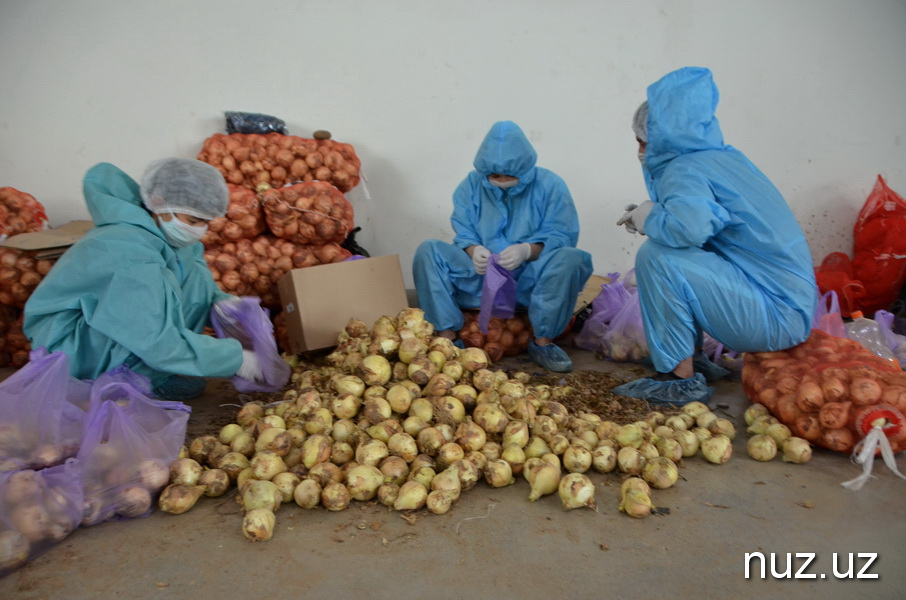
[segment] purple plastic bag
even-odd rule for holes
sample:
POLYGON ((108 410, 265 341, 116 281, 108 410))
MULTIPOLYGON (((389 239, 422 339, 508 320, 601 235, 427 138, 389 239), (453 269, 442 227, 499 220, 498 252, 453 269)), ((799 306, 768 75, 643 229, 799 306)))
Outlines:
POLYGON ((80 524, 83 502, 79 462, 70 458, 64 464, 36 471, 29 469, 0 473, 0 566, 0 578, 12 572, 68 536, 80 524))
POLYGON ((490 319, 495 318, 508 319, 514 317, 516 305, 516 282, 511 272, 498 264, 499 254, 491 254, 482 289, 480 310, 478 318, 479 330, 484 334, 488 334, 490 319))
POLYGON ((838 297, 835 290, 831 290, 820 296, 813 318, 812 329, 818 329, 835 337, 843 338, 847 338, 845 327, 842 319, 840 306, 838 297))
POLYGON ((0 384, 0 471, 27 469, 39 469, 60 464, 76 454, 82 436, 86 415, 87 405, 83 408, 70 401, 76 391, 84 391, 70 375, 68 357, 62 352, 48 353, 42 348, 30 353, 30 361, 0 384))
POLYGON ((587 319, 582 328, 575 336, 574 343, 577 347, 598 352, 603 352, 602 344, 603 338, 611 321, 630 297, 630 293, 622 281, 619 281, 620 273, 609 273, 610 283, 601 285, 601 291, 591 303, 591 316, 587 319))
POLYGON ((274 336, 273 325, 268 316, 268 311, 260 306, 260 297, 240 297, 238 302, 222 303, 211 312, 212 325, 219 338, 233 338, 239 340, 244 349, 251 350, 257 354, 264 376, 264 384, 259 384, 234 375, 231 379, 238 392, 273 392, 282 389, 291 376, 291 366, 280 356, 274 336))
POLYGON ((741 369, 743 365, 743 359, 740 353, 725 346, 720 342, 706 333, 703 332, 702 351, 713 363, 730 371, 737 371, 741 369))
POLYGON ((637 290, 629 292, 629 297, 613 318, 602 340, 602 349, 605 356, 616 362, 643 362, 649 355, 637 290))
POLYGON ((136 388, 123 381, 92 387, 92 408, 86 423, 84 438, 78 456, 82 469, 82 481, 84 497, 81 525, 89 526, 114 518, 134 518, 149 515, 153 509, 155 496, 169 481, 169 466, 177 457, 185 439, 189 409, 180 403, 162 402, 148 397, 136 388), (173 410, 178 404, 185 408, 173 410))
POLYGON ((894 330, 896 316, 887 310, 877 310, 874 315, 874 320, 878 323, 884 343, 894 354, 901 368, 906 369, 906 336, 898 334, 894 330))

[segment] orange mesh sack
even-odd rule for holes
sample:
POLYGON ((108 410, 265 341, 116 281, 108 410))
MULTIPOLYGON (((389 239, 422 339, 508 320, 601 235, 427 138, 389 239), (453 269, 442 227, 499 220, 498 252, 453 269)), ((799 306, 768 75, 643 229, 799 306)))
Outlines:
POLYGON ((277 189, 269 189, 261 194, 262 204, 269 229, 278 237, 300 244, 309 244, 342 243, 354 226, 354 213, 352 205, 338 189, 329 183, 321 181, 313 181, 300 183, 277 189))
POLYGON ((868 314, 880 309, 886 309, 895 301, 906 280, 906 200, 888 187, 883 177, 879 175, 873 189, 861 210, 854 228, 854 257, 852 262, 854 278, 863 284, 865 292, 859 303, 859 309, 868 314))
POLYGON ((7 237, 22 233, 35 232, 45 229, 48 225, 48 219, 43 206, 31 195, 11 187, 0 187, 0 242, 7 237))
MULTIPOLYGON (((880 408, 895 415, 901 424, 906 410, 906 375, 896 362, 879 357, 856 341, 835 337, 819 330, 812 330, 810 337, 800 345, 783 351, 751 353, 745 354, 742 376, 743 389, 751 402, 762 404, 782 423, 788 426, 794 435, 806 439, 811 443, 831 450, 850 453, 867 433, 865 415, 880 408)), ((887 432, 893 452, 906 449, 906 428, 893 427, 887 432)))
POLYGON ((265 232, 266 226, 263 210, 255 193, 247 188, 239 186, 228 184, 229 194, 229 204, 225 216, 214 219, 209 223, 208 230, 202 240, 205 247, 236 241, 244 238, 251 239, 265 232))

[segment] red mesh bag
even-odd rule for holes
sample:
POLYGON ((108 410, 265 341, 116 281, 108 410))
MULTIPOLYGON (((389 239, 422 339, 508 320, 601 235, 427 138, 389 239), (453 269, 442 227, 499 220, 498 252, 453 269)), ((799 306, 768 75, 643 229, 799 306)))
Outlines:
POLYGON ((865 288, 861 281, 854 279, 852 263, 848 255, 841 252, 835 252, 828 255, 819 266, 815 268, 816 282, 821 293, 825 294, 832 291, 836 293, 839 302, 840 312, 843 317, 849 317, 853 311, 860 310, 861 302, 865 294, 865 288))
POLYGON ((1 187, 0 192, 0 240, 10 236, 22 233, 41 231, 48 226, 48 219, 43 206, 31 195, 11 187, 1 187))
POLYGON ((266 231, 266 224, 262 207, 255 193, 247 188, 229 184, 229 204, 225 216, 210 221, 208 230, 202 240, 205 247, 221 244, 245 238, 250 239, 262 234, 266 231))
POLYGON ((270 189, 262 193, 261 197, 266 220, 271 231, 278 237, 301 244, 309 244, 342 243, 354 226, 354 213, 352 205, 338 189, 329 183, 321 181, 313 181, 300 183, 277 189, 270 189))
POLYGON ((854 228, 854 238, 853 277, 864 285, 864 295, 859 300, 859 309, 868 314, 880 309, 886 309, 896 300, 906 278, 906 200, 888 187, 883 177, 879 175, 873 189, 860 212, 854 228))

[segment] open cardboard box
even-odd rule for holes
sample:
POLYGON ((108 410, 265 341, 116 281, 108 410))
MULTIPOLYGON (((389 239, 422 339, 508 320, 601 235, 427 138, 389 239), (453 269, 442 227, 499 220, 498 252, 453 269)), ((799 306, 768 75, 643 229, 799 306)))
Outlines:
POLYGON ((291 353, 298 353, 336 346, 339 334, 351 318, 359 319, 370 327, 381 315, 395 316, 409 305, 398 255, 388 255, 291 270, 277 283, 286 320, 291 353))
POLYGON ((75 220, 59 227, 36 232, 23 233, 12 236, 1 242, 0 246, 12 248, 25 252, 36 259, 50 259, 59 257, 71 246, 95 226, 91 220, 75 220))

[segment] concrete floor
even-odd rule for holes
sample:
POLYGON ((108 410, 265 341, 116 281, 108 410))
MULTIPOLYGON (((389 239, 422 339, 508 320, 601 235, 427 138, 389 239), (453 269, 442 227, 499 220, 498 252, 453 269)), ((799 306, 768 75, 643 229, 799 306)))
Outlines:
MULTIPOLYGON (((0 598, 6 600, 123 598, 133 600, 296 597, 308 600, 349 598, 378 599, 535 599, 747 598, 896 599, 906 598, 906 483, 877 462, 874 479, 856 493, 839 486, 860 471, 846 456, 817 449, 809 464, 759 463, 745 455, 746 434, 735 439, 733 458, 721 467, 706 463, 700 456, 686 459, 679 482, 670 490, 653 490, 652 501, 670 513, 637 521, 618 512, 620 475, 590 473, 597 486, 598 513, 583 508, 564 513, 555 494, 530 503, 526 481, 498 490, 481 483, 463 495, 447 514, 439 516, 421 510, 411 523, 378 504, 355 503, 346 511, 304 510, 291 503, 279 508, 274 539, 257 544, 245 540, 240 531, 241 514, 234 497, 203 498, 190 512, 177 516, 156 512, 149 517, 79 529, 58 545, 0 581, 0 598), (745 577, 745 555, 756 552, 775 557, 776 577, 753 561, 750 578, 745 577), (851 577, 834 576, 835 556, 838 574, 848 572, 851 555, 857 562, 851 577), (869 555, 877 557, 857 579, 869 555), (784 577, 790 554, 793 570, 784 577), (816 555, 808 565, 805 553, 816 555)), ((206 395, 195 403, 189 432, 232 418, 235 396, 213 381, 206 395)), ((715 399, 744 431, 742 413, 748 404, 737 381, 717 383, 715 399)), ((608 370, 626 368, 596 359, 591 353, 573 349, 576 369, 608 370)), ((900 469, 906 471, 906 461, 900 456, 900 469)))

